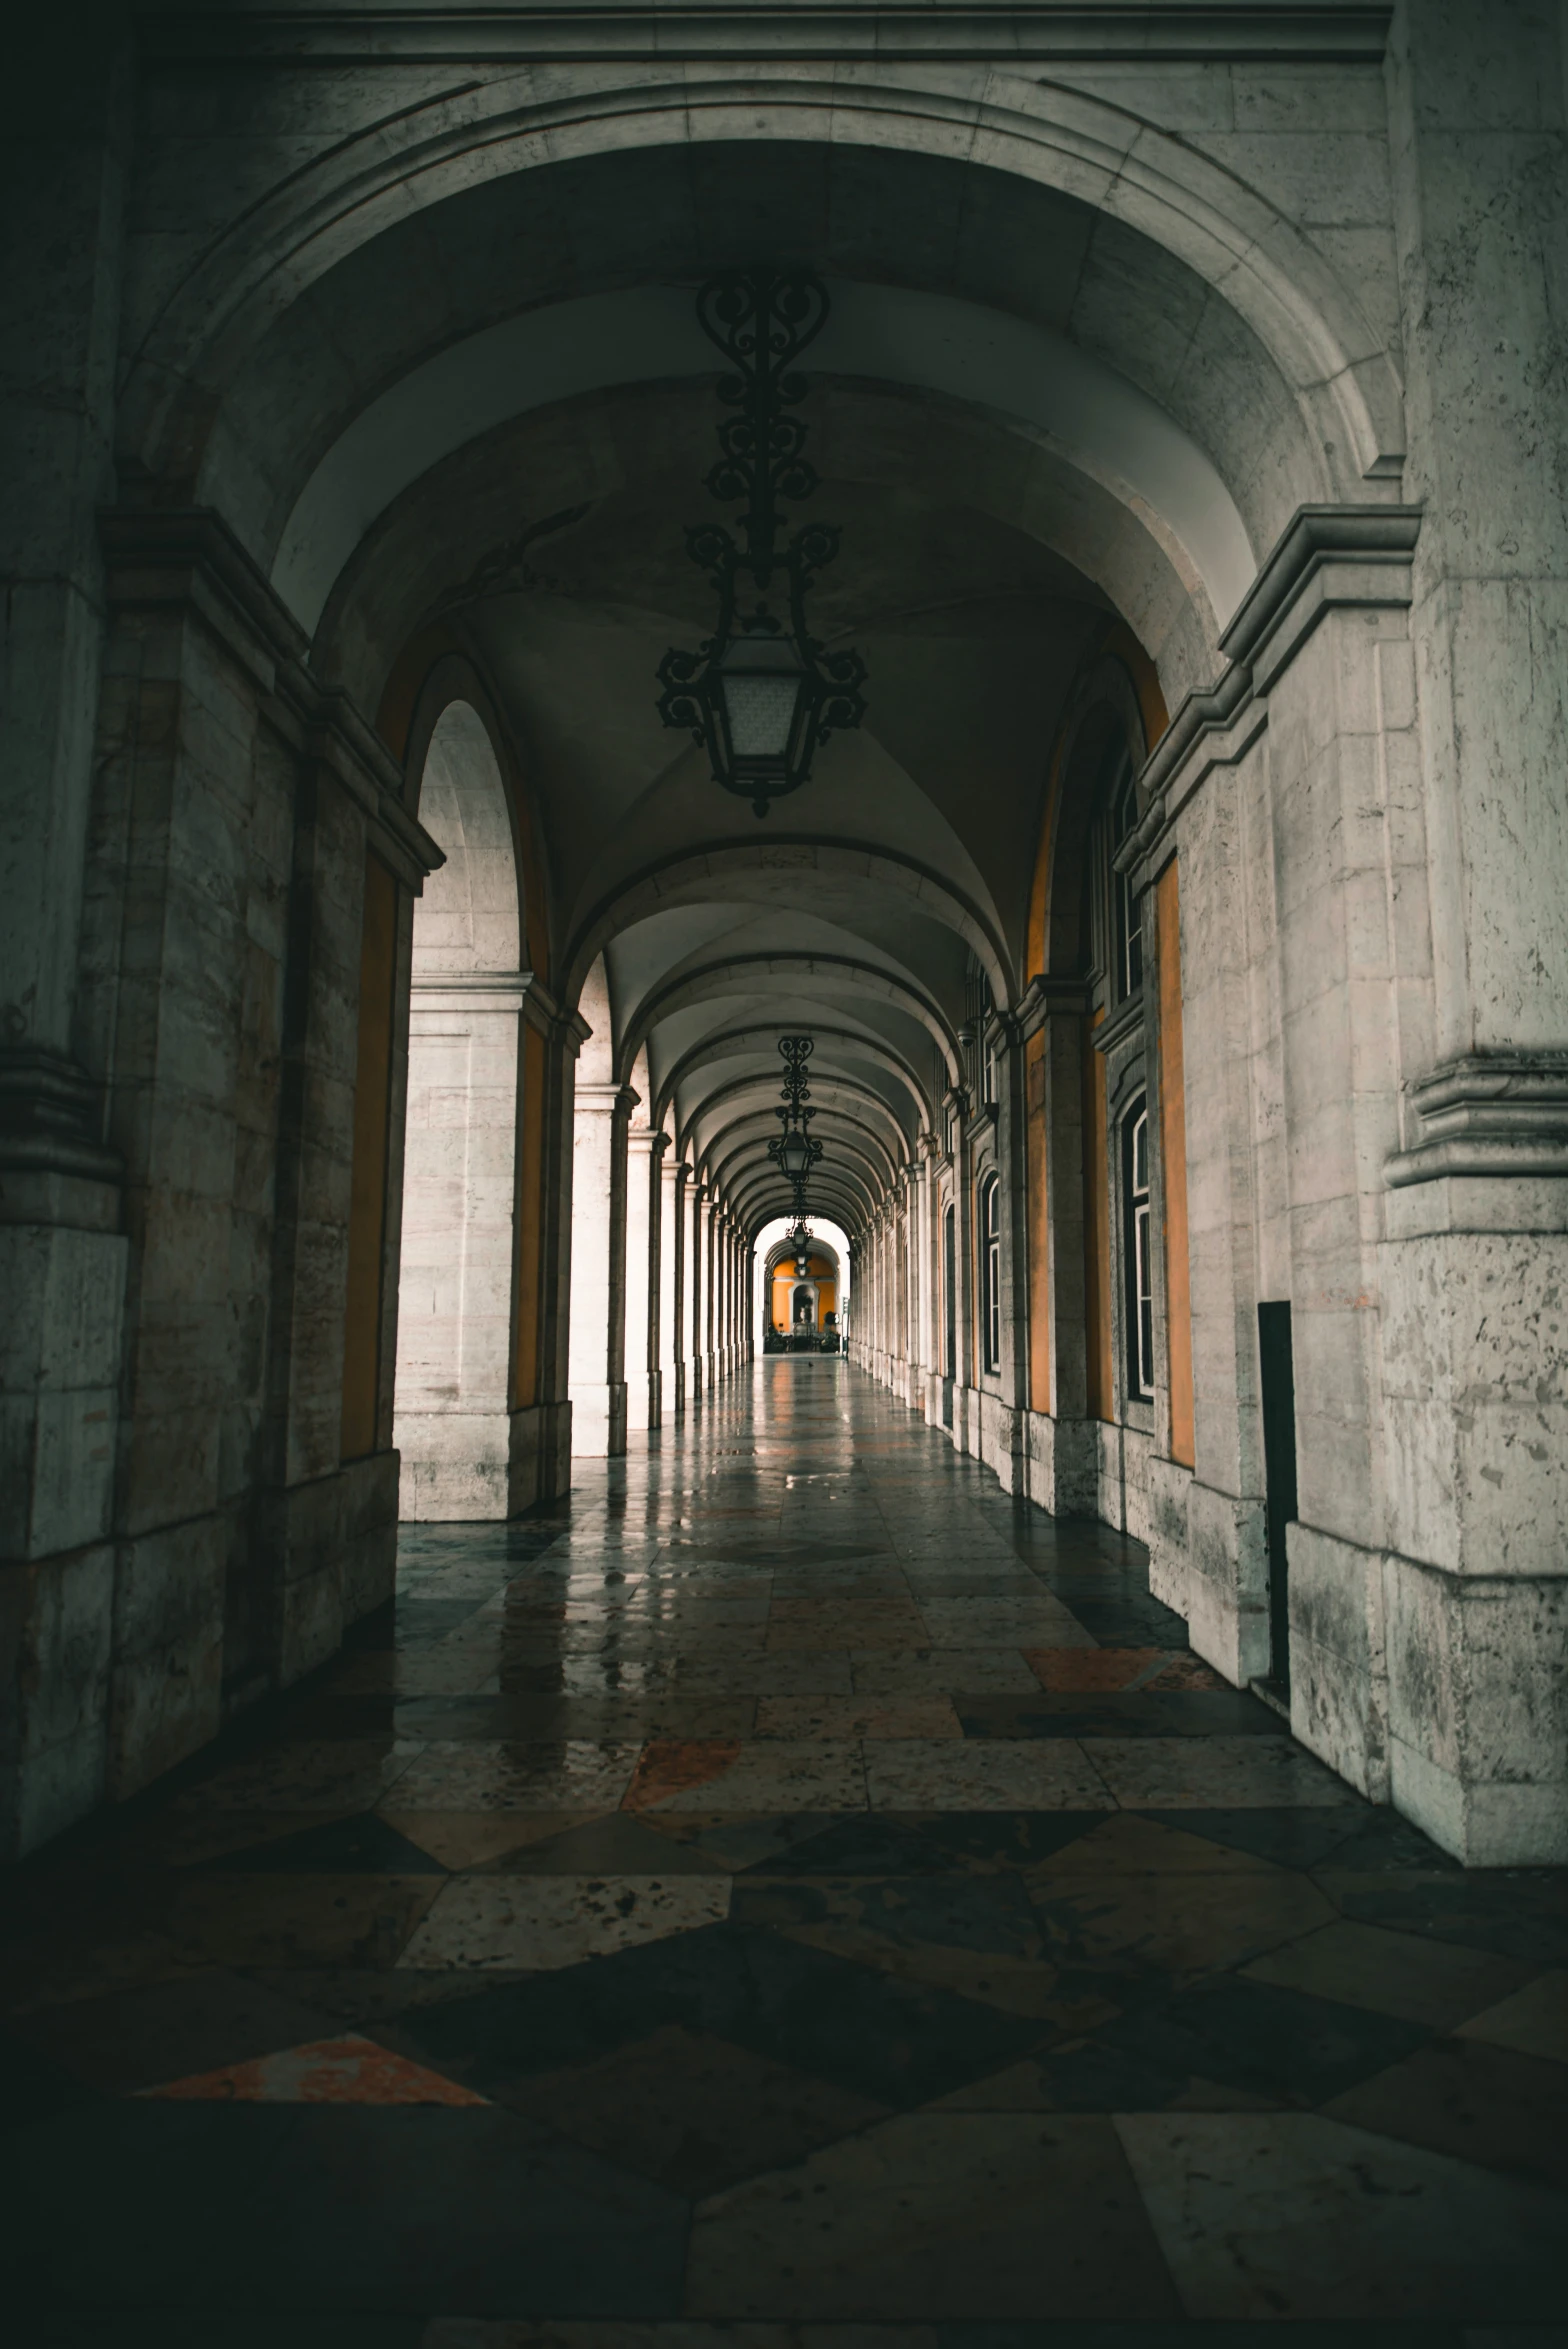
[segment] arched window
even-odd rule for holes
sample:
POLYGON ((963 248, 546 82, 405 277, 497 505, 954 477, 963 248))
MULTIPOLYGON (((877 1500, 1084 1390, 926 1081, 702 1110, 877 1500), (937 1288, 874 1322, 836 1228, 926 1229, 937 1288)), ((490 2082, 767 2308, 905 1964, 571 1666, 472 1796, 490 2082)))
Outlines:
MULTIPOLYGON (((1112 865, 1113 999, 1123 1001, 1142 988, 1143 952, 1141 896, 1132 886, 1130 876, 1116 871, 1112 865)), ((1112 858, 1138 825, 1139 815, 1135 772, 1131 752, 1124 747, 1113 770, 1109 797, 1112 858)))
POLYGON ((1149 1133, 1146 1101, 1140 1096, 1123 1121, 1124 1252, 1126 1273, 1126 1375, 1129 1398, 1150 1401, 1154 1393, 1153 1310, 1149 1163, 1149 1133))
POLYGON ((983 1182, 981 1195, 982 1287, 983 1294, 982 1333, 984 1368, 990 1372, 999 1371, 1001 1363, 1001 1310, 999 1178, 993 1173, 983 1182))

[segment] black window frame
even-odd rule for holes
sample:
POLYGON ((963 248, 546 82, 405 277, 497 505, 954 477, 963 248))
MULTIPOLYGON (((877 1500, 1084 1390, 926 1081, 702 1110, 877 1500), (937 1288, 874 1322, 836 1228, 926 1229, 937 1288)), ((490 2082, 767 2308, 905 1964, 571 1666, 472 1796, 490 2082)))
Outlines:
POLYGON ((1119 1004, 1140 993, 1143 981, 1143 928, 1141 895, 1134 887, 1130 875, 1115 870, 1115 854, 1134 831, 1140 818, 1135 764, 1131 748, 1123 743, 1113 769, 1108 798, 1112 932, 1112 999, 1119 1004))
POLYGON ((1125 1297, 1124 1372, 1128 1400, 1151 1403, 1154 1399, 1154 1319, 1152 1210, 1150 1170, 1152 1143, 1146 1094, 1140 1094, 1128 1107, 1121 1122, 1122 1217, 1125 1297), (1141 1171, 1139 1163, 1140 1134, 1142 1143, 1141 1171))
POLYGON ((1000 1223, 1000 1176, 994 1171, 983 1177, 980 1188, 980 1225, 982 1260, 982 1367, 989 1373, 998 1374, 1001 1366, 1000 1223))

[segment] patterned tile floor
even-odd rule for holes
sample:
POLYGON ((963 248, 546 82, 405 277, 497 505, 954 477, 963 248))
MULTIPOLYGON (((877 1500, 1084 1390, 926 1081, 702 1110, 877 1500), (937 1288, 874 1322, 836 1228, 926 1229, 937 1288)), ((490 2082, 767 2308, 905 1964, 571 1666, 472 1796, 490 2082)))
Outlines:
POLYGON ((398 1601, 319 1676, 135 1804, 32 1861, 7 1884, 0 1978, 6 2016, 3 2287, 18 2343, 362 2349, 1169 2349, 1181 2341, 1453 2349, 1563 2349, 1568 2257, 1568 1949, 1563 1878, 1543 1871, 1466 1874, 1390 1813, 1369 1809, 1188 1652, 1180 1621, 1151 1598, 1139 1545, 1027 1509, 846 1365, 786 1359, 761 1365, 641 1460, 586 1470, 570 1501, 516 1524, 405 1528, 398 1601))

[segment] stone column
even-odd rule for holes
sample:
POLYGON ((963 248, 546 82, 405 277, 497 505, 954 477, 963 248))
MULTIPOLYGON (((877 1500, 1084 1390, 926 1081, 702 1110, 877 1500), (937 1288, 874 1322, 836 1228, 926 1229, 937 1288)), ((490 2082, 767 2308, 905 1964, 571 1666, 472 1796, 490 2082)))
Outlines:
POLYGON ((993 1407, 995 1425, 987 1460, 1008 1493, 1023 1492, 1027 1477, 1028 1314, 1027 1167, 1025 1128, 1024 1056, 1015 1022, 993 1010, 984 1042, 995 1067, 996 1115, 996 1163, 1000 1181, 1000 1408, 993 1407))
POLYGON ((698 1251, 700 1264, 701 1298, 698 1318, 702 1364, 702 1384, 705 1392, 715 1385, 717 1376, 714 1352, 714 1226, 716 1202, 711 1182, 705 1180, 699 1187, 698 1251))
MULTIPOLYGON (((1563 677, 1568 673, 1568 507, 1563 496, 1563 254, 1568 245, 1564 96, 1568 25, 1559 11, 1407 6, 1394 12, 1388 72, 1395 223, 1400 250, 1410 450, 1403 494, 1423 506, 1410 617, 1418 692, 1422 802, 1399 808, 1401 835, 1426 830, 1433 996, 1429 1039, 1417 1003, 1398 1006, 1404 1129, 1387 1165, 1386 1233, 1379 1260, 1388 1506, 1381 1584, 1388 1674, 1387 1754, 1394 1800, 1449 1849, 1477 1864, 1568 1860, 1568 1316, 1568 805, 1563 677)), ((1410 682, 1400 667, 1366 680, 1391 728, 1407 723, 1410 682)), ((1329 1569, 1304 1540, 1290 1552, 1292 1602, 1329 1569)))
POLYGON ((710 1225, 710 1263, 711 1273, 710 1334, 712 1358, 712 1383, 718 1385, 727 1375, 725 1316, 725 1212, 722 1204, 715 1196, 710 1225))
POLYGON ((740 1288, 740 1246, 738 1233, 732 1220, 728 1226, 727 1244, 728 1337, 731 1375, 738 1370, 743 1350, 743 1331, 741 1327, 740 1288))
POLYGON ((1029 1397, 1024 1476, 1029 1497, 1057 1516, 1094 1516, 1098 1509, 1098 1423, 1088 1415, 1089 1337, 1086 1320, 1083 1104, 1086 998, 1079 982, 1035 978, 1018 1008, 1019 1057, 1025 1057, 1032 1038, 1044 1030, 1041 1063, 1042 1100, 1034 1111, 1039 1127, 1040 1179, 1044 1181, 1045 1321, 1041 1347, 1047 1366, 1047 1392, 1029 1397))
POLYGON ((569 1347, 573 1453, 579 1456, 618 1455, 626 1450, 626 1391, 624 1374, 626 1231, 627 1133, 635 1095, 624 1086, 592 1085, 577 1088, 574 1096, 571 1309, 569 1347))
POLYGON ((512 1345, 520 1008, 529 983, 527 974, 425 973, 412 984, 399 1293, 397 1412, 392 1436, 400 1458, 400 1515, 407 1520, 477 1520, 510 1514, 510 1376, 512 1345))
POLYGON ((683 1196, 687 1169, 675 1157, 668 1136, 660 1161, 660 1281, 659 1356, 662 1420, 677 1418, 684 1409, 683 1310, 683 1196))
POLYGON ((310 676, 298 626, 212 515, 107 514, 103 526, 108 627, 75 1030, 99 1085, 90 1150, 72 1142, 73 1094, 41 1131, 29 1112, 0 1148, 0 1258, 26 1234, 3 1338, 41 1347, 41 1396, 9 1421, 24 1473, 0 1477, 0 1592, 20 1688, 1 1692, 15 1766, 0 1793, 0 1832, 15 1849, 40 1840, 104 1795, 127 1796, 215 1732, 228 1690, 256 1696, 309 1670, 392 1585, 398 1502, 391 1424, 410 897, 440 854, 401 807, 401 775, 370 729, 310 676), (366 1414, 345 1440, 344 1333, 367 877, 379 873, 377 1221, 367 1232, 366 1414), (124 1177, 127 1251, 103 1176, 112 1160, 124 1177))
POLYGON ((511 1427, 510 1512, 515 1515, 543 1499, 556 1498, 570 1489, 572 1444, 570 1377, 575 1070, 578 1053, 591 1031, 579 1012, 561 1013, 537 977, 531 976, 523 1004, 523 1056, 519 1094, 514 1346, 511 1427))
POLYGON ((954 1088, 943 1103, 953 1132, 952 1167, 953 1202, 955 1213, 954 1279, 955 1367, 952 1424, 954 1447, 964 1452, 974 1451, 978 1400, 974 1384, 973 1189, 972 1157, 968 1133, 969 1101, 965 1092, 954 1088))
POLYGON ((918 1264, 920 1377, 916 1403, 928 1424, 940 1424, 940 1314, 935 1162, 938 1150, 937 1136, 923 1128, 916 1141, 919 1154, 916 1255, 918 1264))
POLYGON ((753 1362, 758 1352, 758 1338, 755 1333, 758 1320, 758 1295, 755 1290, 758 1279, 758 1262, 756 1258, 756 1247, 747 1242, 744 1254, 744 1296, 746 1300, 746 1362, 753 1362))
POLYGON ((89 1070, 77 1056, 77 976, 103 634, 104 583, 94 509, 113 498, 114 371, 119 319, 123 192, 135 106, 133 48, 98 29, 84 42, 74 11, 29 21, 28 57, 13 49, 14 106, 1 159, 8 263, 0 303, 12 363, 0 405, 7 429, 0 437, 0 851, 6 875, 0 938, 0 1375, 6 1433, 0 1489, 0 1714, 9 1726, 0 1753, 0 1859, 34 1847, 101 1799, 106 1777, 116 1423, 129 1255, 118 1153, 108 1143, 102 1066, 89 1070))
POLYGON ((667 1251, 673 1241, 667 1225, 667 1189, 664 1167, 670 1140, 663 1132, 655 1132, 651 1139, 649 1179, 649 1429, 663 1426, 668 1388, 666 1365, 669 1340, 665 1316, 669 1309, 667 1251))
POLYGON ((906 1279, 906 1240, 907 1218, 904 1177, 900 1169, 890 1208, 889 1249, 889 1280, 891 1383, 893 1392, 902 1399, 907 1380, 906 1279))
POLYGON ((703 1275, 701 1255, 704 1228, 702 1211, 703 1187, 693 1168, 685 1189, 685 1332, 688 1398, 693 1408, 700 1407, 704 1389, 705 1371, 702 1337, 703 1275))
POLYGON ((728 1235, 727 1253, 728 1325, 731 1373, 738 1371, 744 1353, 744 1333, 742 1325, 740 1241, 738 1231, 731 1219, 728 1235))
POLYGON ((882 1241, 881 1212, 879 1207, 873 1217, 868 1238, 868 1345, 869 1355, 868 1368, 879 1381, 882 1375, 881 1245, 882 1241))
POLYGON ((634 1123, 627 1135, 624 1344, 627 1430, 643 1432, 658 1424, 656 1342, 658 1302, 659 1168, 663 1137, 634 1123))
POLYGON ((734 1235, 727 1207, 723 1212, 719 1240, 722 1308, 722 1355, 726 1380, 732 1375, 735 1366, 734 1349, 734 1235))

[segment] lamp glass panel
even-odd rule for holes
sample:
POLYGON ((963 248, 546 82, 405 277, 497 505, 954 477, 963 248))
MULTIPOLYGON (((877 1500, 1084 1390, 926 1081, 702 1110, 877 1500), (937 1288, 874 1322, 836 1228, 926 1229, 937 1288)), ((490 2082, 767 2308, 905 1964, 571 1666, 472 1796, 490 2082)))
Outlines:
POLYGON ((732 751, 736 758, 783 760, 787 754, 804 674, 789 637, 751 636, 737 639, 724 656, 719 675, 732 751))

